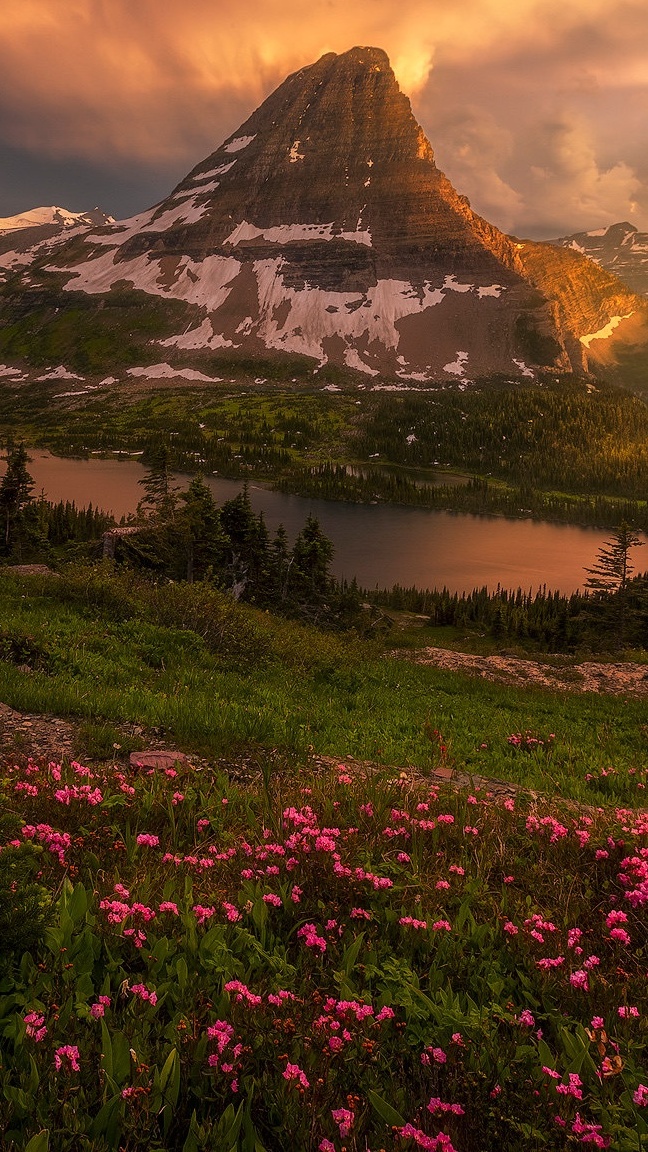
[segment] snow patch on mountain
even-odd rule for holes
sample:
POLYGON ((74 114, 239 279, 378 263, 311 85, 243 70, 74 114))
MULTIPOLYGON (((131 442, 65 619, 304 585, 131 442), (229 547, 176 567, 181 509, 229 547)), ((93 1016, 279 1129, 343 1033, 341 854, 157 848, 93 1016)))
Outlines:
POLYGON ((589 347, 592 341, 598 339, 606 339, 610 337, 614 331, 623 320, 628 318, 633 315, 632 311, 623 316, 613 316, 605 326, 596 332, 580 337, 580 341, 585 347, 589 347))
MULTIPOLYGON (((210 256, 198 262, 185 255, 179 259, 171 276, 163 269, 160 261, 146 254, 126 260, 115 262, 115 252, 108 252, 99 257, 72 268, 65 269, 72 277, 64 287, 66 291, 82 290, 90 294, 98 294, 109 291, 116 284, 123 281, 150 294, 165 296, 216 309, 225 301, 231 290, 232 283, 241 268, 240 263, 232 257, 210 256)), ((49 268, 53 271, 62 271, 57 268, 49 268)))
POLYGON ((334 222, 319 224, 285 224, 261 228, 243 220, 223 242, 224 245, 235 246, 243 242, 261 239, 271 243, 284 244, 297 241, 320 241, 343 240, 372 247, 372 234, 368 230, 342 231, 332 231, 336 226, 334 222))
POLYGON ((127 369, 127 374, 136 377, 153 378, 170 378, 177 377, 209 383, 221 382, 221 377, 210 377, 196 370, 185 368, 176 368, 165 362, 147 366, 140 366, 127 369))
POLYGON ((252 135, 245 135, 237 138, 224 145, 223 150, 228 153, 234 153, 242 150, 248 146, 256 137, 256 134, 252 135))
POLYGON ((463 351, 458 351, 456 355, 456 361, 448 363, 443 366, 443 370, 448 373, 458 376, 463 376, 465 373, 466 364, 468 359, 468 353, 463 351))
POLYGON ((79 380, 83 381, 85 378, 73 372, 61 364, 55 368, 50 369, 45 373, 37 377, 38 382, 42 382, 50 380, 79 380))

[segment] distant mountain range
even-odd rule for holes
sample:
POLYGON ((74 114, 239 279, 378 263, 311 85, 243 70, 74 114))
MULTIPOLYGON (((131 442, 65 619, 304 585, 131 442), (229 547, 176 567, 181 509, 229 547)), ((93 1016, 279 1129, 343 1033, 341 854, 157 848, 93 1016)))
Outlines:
POLYGON ((626 221, 612 225, 606 228, 577 233, 547 242, 564 247, 585 255, 616 276, 635 292, 648 297, 648 233, 638 231, 636 227, 626 221))
MULTIPOLYGON (((52 324, 81 297, 102 305, 118 300, 133 311, 132 329, 145 299, 159 310, 167 329, 156 339, 162 358, 196 366, 222 358, 301 357, 309 373, 334 363, 370 378, 386 377, 401 382, 464 382, 493 373, 528 378, 547 368, 583 374, 593 363, 613 360, 618 345, 648 343, 648 304, 601 265, 585 258, 573 243, 542 244, 510 238, 475 213, 435 164, 432 148, 399 88, 385 52, 375 48, 356 48, 340 55, 330 53, 291 76, 215 152, 199 163, 159 205, 127 221, 87 220, 59 209, 43 209, 0 223, 0 271, 5 279, 0 317, 7 324, 33 306, 37 323, 52 324), (43 288, 58 292, 56 320, 43 312, 43 288), (160 302, 180 304, 181 325, 174 326, 160 302)), ((0 331, 0 352, 4 357, 25 346, 0 331)))

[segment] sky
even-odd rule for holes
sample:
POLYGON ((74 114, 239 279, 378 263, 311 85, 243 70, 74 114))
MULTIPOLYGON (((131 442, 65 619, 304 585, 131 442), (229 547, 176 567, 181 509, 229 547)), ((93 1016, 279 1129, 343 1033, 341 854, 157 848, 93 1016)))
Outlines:
POLYGON ((437 163, 477 211, 506 232, 543 239, 627 220, 648 231, 648 5, 645 0, 386 0, 212 0, 18 0, 0 5, 0 218, 49 203, 80 211, 97 205, 121 219, 159 202, 196 163, 212 152, 287 75, 329 52, 343 52, 358 44, 383 47, 433 147, 437 163))

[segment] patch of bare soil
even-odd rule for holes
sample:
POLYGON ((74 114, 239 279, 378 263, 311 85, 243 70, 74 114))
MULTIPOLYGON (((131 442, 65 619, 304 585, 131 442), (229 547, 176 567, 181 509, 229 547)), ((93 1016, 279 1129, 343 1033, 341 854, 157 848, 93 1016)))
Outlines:
POLYGON ((499 655, 483 656, 427 646, 414 652, 407 650, 393 650, 391 656, 454 671, 459 671, 509 685, 546 688, 559 691, 604 693, 617 695, 648 696, 648 666, 629 662, 603 663, 589 661, 574 665, 553 665, 516 657, 499 655))

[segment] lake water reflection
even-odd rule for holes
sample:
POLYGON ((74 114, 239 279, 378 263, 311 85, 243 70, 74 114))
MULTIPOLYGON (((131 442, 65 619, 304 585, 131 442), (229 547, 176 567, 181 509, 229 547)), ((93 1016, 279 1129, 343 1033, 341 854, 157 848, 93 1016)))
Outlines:
MULTIPOLYGON (((355 578, 365 588, 390 587, 396 583, 421 587, 447 586, 451 591, 466 592, 480 586, 533 589, 543 585, 567 593, 583 587, 584 567, 591 566, 602 542, 610 537, 610 531, 495 517, 484 517, 395 506, 345 504, 282 494, 251 484, 249 493, 256 513, 262 511, 271 532, 282 522, 292 541, 309 514, 315 515, 336 549, 332 569, 338 577, 355 578)), ((134 511, 142 495, 143 467, 135 460, 99 459, 80 460, 54 457, 48 453, 32 451, 30 468, 38 494, 42 489, 49 500, 74 500, 80 507, 90 503, 113 513, 118 518, 134 511)), ((231 498, 242 488, 242 483, 213 476, 205 478, 219 503, 231 498)), ((178 482, 186 486, 189 478, 180 475, 178 482)))

